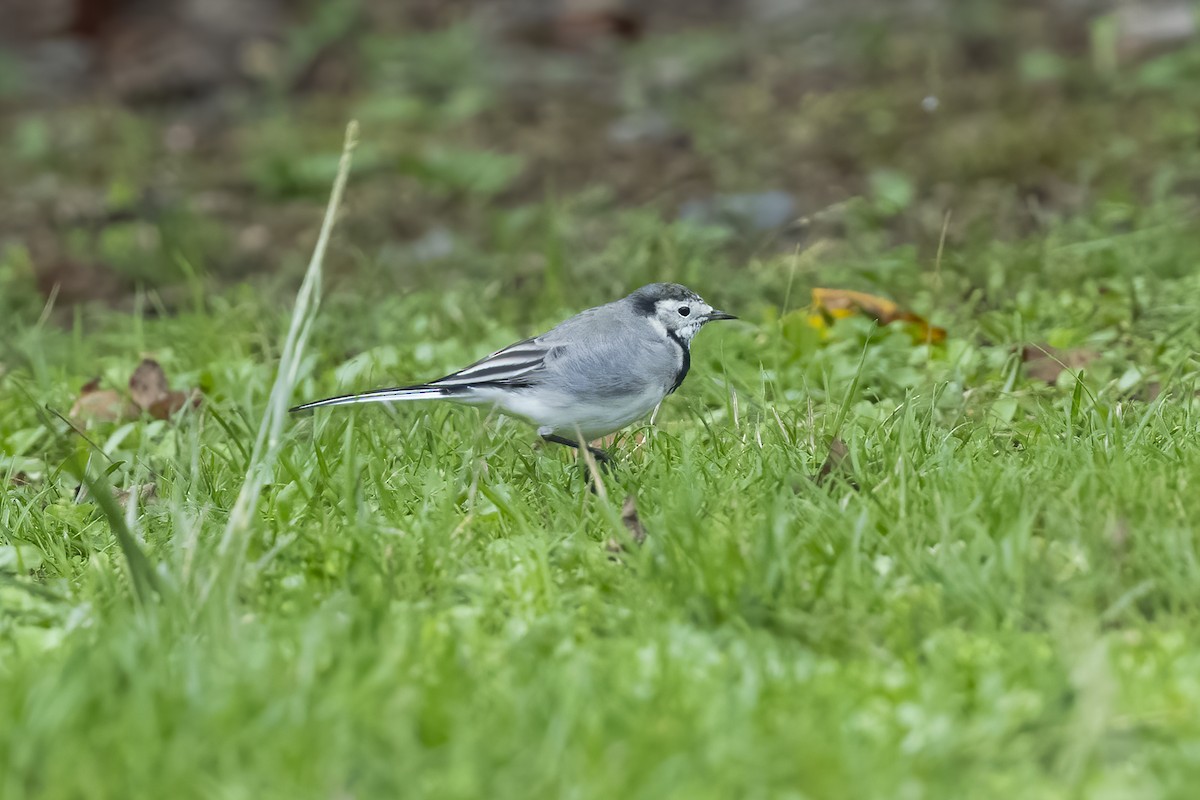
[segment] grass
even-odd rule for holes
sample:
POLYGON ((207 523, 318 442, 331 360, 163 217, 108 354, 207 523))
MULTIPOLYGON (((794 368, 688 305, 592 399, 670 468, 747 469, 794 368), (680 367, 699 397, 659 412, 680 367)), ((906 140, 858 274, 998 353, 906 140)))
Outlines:
MULTIPOLYGON (((789 243, 751 243, 729 228, 683 226, 655 207, 629 207, 595 187, 529 194, 509 185, 539 154, 480 156, 485 187, 466 179, 435 115, 421 116, 430 148, 405 164, 445 202, 454 246, 434 257, 380 242, 390 140, 366 123, 360 161, 326 263, 325 297, 300 348, 291 304, 298 271, 229 282, 199 247, 164 266, 190 275, 178 296, 146 287, 122 310, 45 314, 20 247, 0 261, 0 797, 812 797, 1188 797, 1200 774, 1200 603, 1199 476, 1200 472, 1200 228, 1188 187, 1196 161, 1194 138, 1162 136, 1195 127, 1197 115, 1137 86, 1122 89, 1146 115, 1120 121, 1149 151, 1120 187, 1116 157, 1094 141, 1080 155, 1101 176, 1080 204, 1023 210, 995 226, 956 225, 1011 202, 1016 190, 972 185, 940 251, 926 236, 946 223, 927 182, 955 174, 953 163, 900 164, 789 243), (590 493, 570 451, 539 445, 530 429, 477 410, 434 405, 335 411, 292 420, 254 446, 292 381, 275 384, 281 366, 295 366, 293 401, 438 374, 654 279, 683 280, 743 320, 705 330, 694 344, 692 373, 652 426, 633 427, 613 444, 619 463, 603 494, 590 493), (161 362, 174 387, 200 386, 203 404, 174 418, 69 426, 62 418, 89 377, 120 387, 145 353, 161 362), (860 288, 893 297, 950 331, 944 346, 915 345, 907 331, 856 317, 815 328, 805 307, 811 286, 860 288), (1086 359, 1048 385, 1021 356, 1025 348, 1086 359), (633 494, 648 539, 637 547, 620 518, 624 498, 633 494), (849 453, 829 483, 813 482, 836 436, 849 453), (73 468, 89 462, 93 497, 81 497, 73 468), (105 480, 121 493, 115 509, 94 502, 105 480), (257 500, 238 505, 250 475, 263 480, 257 500), (236 558, 221 543, 233 530, 236 558)), ((336 159, 303 143, 311 164, 244 165, 263 198, 327 189, 336 159)), ((746 189, 720 177, 754 130, 697 121, 721 188, 746 189)), ((454 81, 481 104, 501 101, 473 87, 472 51, 453 35, 448 69, 425 82, 454 81)), ((723 59, 701 46, 712 111, 735 92, 712 75, 723 59)), ((1119 117, 1121 91, 1106 99, 1082 92, 1085 107, 1119 117)), ((320 219, 312 207, 305 238, 287 244, 287 261, 302 258, 320 219)), ((1066 142, 1042 142, 1016 159, 1075 153, 1066 142)), ((704 109, 682 92, 681 119, 704 109)), ((160 256, 129 252, 138 269, 160 256)), ((1004 156, 984 140, 980 157, 1004 156)))
MULTIPOLYGON (((0 699, 3 796, 249 796, 776 796, 793 787, 812 797, 1094 794, 1178 796, 1195 780, 1197 584, 1197 472, 1195 278, 1138 277, 1144 302, 1175 298, 1135 319, 1128 303, 1027 270, 1005 304, 972 320, 970 310, 938 315, 954 332, 944 349, 916 348, 905 334, 846 319, 816 346, 764 307, 745 308, 747 321, 704 333, 696 343, 694 372, 654 430, 637 429, 616 444, 622 462, 603 499, 587 492, 568 452, 537 449, 529 430, 464 408, 367 409, 300 420, 286 430, 276 471, 247 527, 246 572, 224 574, 218 544, 241 486, 288 312, 252 296, 213 301, 204 311, 154 319, 112 315, 74 332, 34 327, 15 337, 0 417, 8 473, 27 471, 34 482, 7 490, 0 511, 5 532, 0 699), (79 503, 63 461, 91 449, 33 399, 64 409, 87 370, 118 374, 153 349, 177 382, 206 385, 205 407, 176 420, 96 426, 88 433, 113 462, 117 486, 156 483, 157 499, 127 514, 165 589, 149 604, 132 603, 122 555, 102 513, 79 503), (1022 376, 1009 353, 1018 336, 1106 342, 1095 376, 1050 389, 1022 376), (857 492, 842 480, 820 489, 810 482, 836 429, 848 445, 857 492), (603 543, 627 537, 617 514, 624 493, 635 493, 649 540, 614 560, 603 543), (1164 382, 1157 400, 1139 402, 1123 374, 1130 363, 1164 382), (214 579, 229 602, 213 602, 203 589, 214 579), (1008 331, 1011 338, 980 345, 986 331, 1008 331)), ((449 309, 472 309, 470 286, 454 296, 333 297, 319 317, 300 371, 300 395, 439 371, 528 330, 482 311, 460 320, 449 309), (345 361, 346 342, 366 330, 390 342, 345 361)), ((1021 246, 996 251, 998 265, 1022 268, 1021 246)), ((1190 248, 1195 234, 1177 226, 1178 247, 1190 248)), ((1050 260, 1077 258, 1064 246, 1050 260)))

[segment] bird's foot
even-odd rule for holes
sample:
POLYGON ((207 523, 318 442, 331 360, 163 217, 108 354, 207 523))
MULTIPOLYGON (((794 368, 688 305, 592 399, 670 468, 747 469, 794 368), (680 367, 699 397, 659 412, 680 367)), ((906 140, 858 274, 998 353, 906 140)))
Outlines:
POLYGON ((586 449, 595 461, 598 467, 604 471, 611 471, 613 467, 613 459, 611 455, 605 451, 599 448, 583 445, 579 442, 553 434, 543 434, 542 439, 546 441, 571 447, 579 451, 586 449))
POLYGON ((608 452, 599 448, 589 446, 587 449, 597 463, 599 467, 605 470, 612 470, 613 458, 608 452))

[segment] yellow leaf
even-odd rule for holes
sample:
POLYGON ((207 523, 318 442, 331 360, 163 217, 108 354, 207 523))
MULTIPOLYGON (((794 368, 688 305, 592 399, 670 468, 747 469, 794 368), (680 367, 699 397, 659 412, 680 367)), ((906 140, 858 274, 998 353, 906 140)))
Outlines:
POLYGON ((812 288, 812 306, 817 313, 812 316, 813 327, 823 330, 835 320, 855 315, 867 316, 876 320, 883 326, 898 321, 909 325, 915 342, 944 343, 947 334, 945 329, 931 325, 923 317, 902 308, 893 301, 858 291, 826 288, 812 288))

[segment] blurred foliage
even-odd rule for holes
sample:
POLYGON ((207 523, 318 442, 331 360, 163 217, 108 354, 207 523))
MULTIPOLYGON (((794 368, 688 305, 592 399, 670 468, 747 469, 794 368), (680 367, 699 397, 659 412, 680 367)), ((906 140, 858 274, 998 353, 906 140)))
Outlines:
POLYGON ((921 6, 848 3, 777 18, 672 26, 669 5, 645 4, 634 35, 604 17, 551 17, 536 40, 510 20, 436 3, 431 13, 363 1, 314 4, 282 34, 264 81, 134 107, 99 94, 65 102, 15 102, 28 75, 0 68, 4 195, 0 234, 0 711, 0 796, 180 796, 709 797, 803 794, 814 797, 1186 796, 1195 779, 1197 576, 1200 343, 1200 107, 1191 101, 1200 70, 1196 41, 1130 58, 1120 16, 1060 17, 1058 4, 970 2, 921 6), (431 406, 322 415, 289 427, 278 470, 250 527, 245 583, 222 586, 217 544, 246 472, 299 274, 315 236, 346 117, 362 120, 362 140, 326 270, 323 305, 297 371, 304 398, 435 376, 651 280, 683 281, 742 319, 696 339, 691 376, 650 425, 620 434, 607 496, 589 494, 567 453, 535 449, 530 431, 477 410, 431 406), (144 356, 204 400, 170 419, 64 420, 92 378, 119 400, 144 356), (112 483, 163 588, 160 600, 136 608, 108 517, 80 492, 68 466, 86 459, 112 483), (814 286, 875 294, 875 314, 814 314, 814 286), (944 344, 925 344, 878 310, 912 311, 947 332, 944 344), (635 548, 618 512, 632 493, 648 539, 635 548), (836 475, 820 487, 812 479, 837 442, 845 449, 836 475))

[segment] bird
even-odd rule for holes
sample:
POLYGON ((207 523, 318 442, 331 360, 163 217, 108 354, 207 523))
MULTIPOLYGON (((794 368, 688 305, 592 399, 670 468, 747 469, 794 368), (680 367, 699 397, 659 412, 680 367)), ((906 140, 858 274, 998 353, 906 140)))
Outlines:
POLYGON ((290 412, 367 403, 389 403, 420 400, 445 400, 468 405, 492 407, 530 423, 544 441, 581 449, 585 447, 601 465, 610 463, 610 454, 587 443, 622 429, 651 413, 669 395, 679 388, 691 368, 691 340, 707 322, 738 319, 734 315, 715 309, 691 289, 676 283, 651 283, 618 300, 582 311, 542 334, 509 345, 460 370, 426 383, 331 397, 297 405, 290 412))

